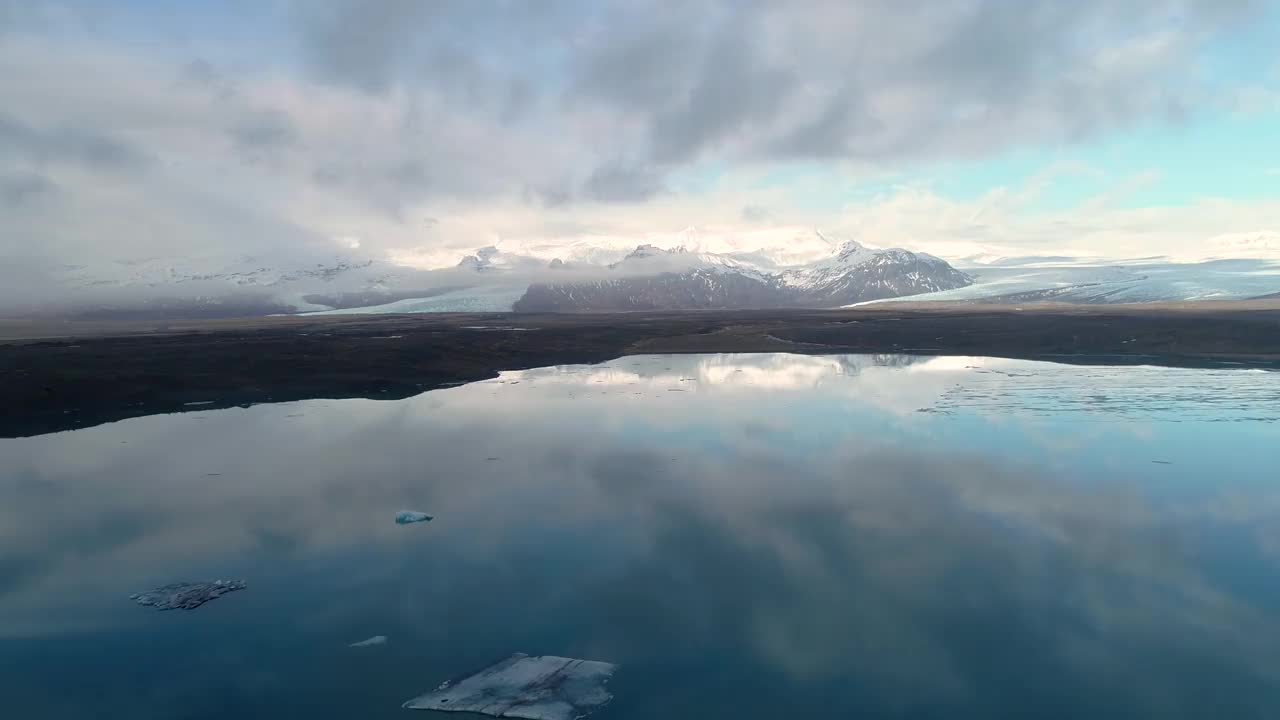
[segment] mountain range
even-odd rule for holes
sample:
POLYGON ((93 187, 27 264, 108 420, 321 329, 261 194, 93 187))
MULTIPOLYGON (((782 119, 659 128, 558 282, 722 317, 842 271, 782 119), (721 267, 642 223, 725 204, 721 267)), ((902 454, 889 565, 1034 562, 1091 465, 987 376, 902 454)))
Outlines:
POLYGON ((451 266, 422 270, 348 250, 319 254, 164 259, 57 269, 44 296, 7 302, 0 315, 47 314, 88 317, 218 317, 289 313, 483 312, 488 311, 556 312, 804 307, 837 307, 868 302, 919 301, 1031 303, 1041 301, 1099 303, 1258 298, 1280 293, 1280 260, 1239 258, 1177 263, 1161 257, 1119 261, 1056 256, 967 258, 954 264, 928 254, 901 249, 877 249, 812 232, 791 242, 747 251, 720 247, 713 251, 693 233, 673 241, 689 243, 666 248, 643 243, 625 249, 620 238, 593 244, 581 240, 566 246, 488 246, 469 252, 451 266))
POLYGON ((644 244, 610 268, 617 276, 592 280, 532 284, 512 309, 525 312, 558 312, 802 307, 837 307, 854 303, 961 288, 971 284, 971 278, 939 258, 899 249, 873 250, 849 240, 830 257, 805 265, 780 268, 745 261, 734 256, 690 252, 682 248, 667 250, 644 244))
POLYGON ((939 258, 905 250, 876 250, 852 241, 837 243, 816 232, 808 245, 829 249, 816 260, 796 263, 794 255, 763 250, 719 253, 641 244, 626 253, 610 247, 574 246, 567 258, 538 256, 489 246, 468 253, 452 267, 421 270, 345 251, 321 256, 242 256, 229 259, 193 258, 61 268, 56 283, 65 290, 59 304, 62 313, 93 317, 230 316, 309 312, 388 312, 511 311, 568 312, 604 310, 823 307, 964 287, 971 279, 939 258))

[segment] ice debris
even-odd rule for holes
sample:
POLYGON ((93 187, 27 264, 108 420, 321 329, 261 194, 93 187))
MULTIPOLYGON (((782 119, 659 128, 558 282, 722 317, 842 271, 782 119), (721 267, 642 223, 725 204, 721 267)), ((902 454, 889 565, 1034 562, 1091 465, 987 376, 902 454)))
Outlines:
POLYGON ((149 591, 134 594, 129 597, 140 605, 162 610, 182 609, 187 610, 194 609, 225 594, 246 588, 246 583, 242 580, 216 580, 211 582, 184 582, 165 585, 149 591))
POLYGON ((606 705, 614 696, 604 687, 618 666, 611 663, 551 656, 531 656, 521 653, 516 654, 479 672, 454 681, 447 681, 433 691, 408 701, 403 707, 413 709, 478 713, 498 717, 532 720, 573 720, 584 717, 606 705))
POLYGON ((348 647, 355 648, 362 648, 386 644, 388 637, 381 635, 376 635, 365 640, 349 644, 348 647))
POLYGON ((434 517, 422 512, 407 510, 401 510, 396 514, 395 521, 398 524, 408 524, 431 521, 434 517))

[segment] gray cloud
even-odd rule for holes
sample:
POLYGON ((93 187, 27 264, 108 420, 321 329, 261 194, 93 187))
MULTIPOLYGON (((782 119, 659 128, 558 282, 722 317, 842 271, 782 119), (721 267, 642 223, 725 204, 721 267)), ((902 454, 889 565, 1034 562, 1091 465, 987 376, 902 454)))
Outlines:
POLYGON ((370 91, 383 90, 389 85, 400 57, 413 49, 415 40, 424 34, 424 26, 435 14, 447 11, 449 3, 429 3, 412 0, 376 0, 372 2, 358 2, 354 0, 341 0, 327 3, 302 2, 297 4, 300 27, 308 58, 323 77, 370 91))
POLYGON ((591 199, 603 202, 633 202, 646 200, 663 191, 662 175, 653 168, 639 168, 613 164, 599 167, 586 180, 583 187, 584 194, 591 199))
POLYGON ((224 74, 205 59, 195 59, 183 66, 178 79, 180 83, 186 83, 200 87, 215 87, 224 81, 224 74))
POLYGON ((536 186, 526 186, 523 195, 526 202, 536 202, 547 208, 554 208, 566 206, 573 201, 573 194, 567 182, 560 181, 536 186))
POLYGON ((574 93, 642 111, 667 105, 677 100, 685 90, 680 83, 688 65, 697 61, 701 40, 697 31, 711 18, 694 16, 696 9, 692 4, 674 7, 669 4, 665 9, 670 12, 653 12, 642 7, 625 5, 597 27, 582 52, 581 63, 576 72, 574 93), (627 28, 619 34, 618 28, 627 28))
POLYGON ((42 164, 51 163, 69 163, 99 171, 112 172, 129 172, 142 170, 151 160, 144 151, 121 139, 80 127, 68 127, 40 128, 29 125, 9 115, 0 114, 0 157, 20 158, 42 164))
POLYGON ((666 191, 663 172, 658 167, 633 165, 615 161, 604 161, 579 183, 565 177, 556 178, 537 184, 526 185, 522 193, 526 202, 533 202, 545 208, 562 208, 584 200, 601 203, 638 203, 652 198, 666 191))
POLYGON ((41 175, 28 172, 17 172, 0 174, 0 204, 11 209, 21 206, 26 206, 55 195, 58 190, 56 183, 41 175))
MULTIPOLYGON (((701 40, 701 51, 682 49, 695 57, 669 62, 667 45, 647 39, 648 28, 627 27, 599 51, 610 80, 625 77, 622 60, 634 66, 638 80, 613 82, 607 92, 600 91, 599 70, 589 54, 581 65, 587 101, 643 116, 646 139, 655 158, 668 162, 688 161, 714 151, 741 157, 895 160, 914 157, 969 155, 1018 142, 1074 140, 1150 117, 1164 117, 1198 101, 1199 88, 1186 80, 1199 36, 1168 36, 1169 18, 1179 16, 1204 34, 1241 17, 1212 2, 1170 0, 1162 3, 1052 2, 942 2, 923 7, 907 3, 815 3, 801 8, 752 3, 723 6, 724 19, 701 40), (659 76, 663 87, 677 92, 654 92, 659 76), (640 38, 628 46, 627 34, 640 38)), ((677 45, 694 40, 672 32, 661 35, 677 45)))
POLYGON ((327 2, 295 2, 293 17, 304 57, 319 78, 372 93, 382 92, 399 82, 445 88, 478 102, 511 95, 517 77, 536 75, 541 68, 532 59, 551 44, 541 41, 560 36, 574 18, 575 3, 557 0, 533 3, 506 0, 478 3, 465 0, 439 0, 431 3, 414 0, 331 0, 327 2))
MULTIPOLYGON (((298 26, 312 69, 326 79, 376 93, 395 87, 430 87, 464 103, 459 111, 502 117, 506 123, 543 123, 550 132, 575 133, 578 112, 604 113, 614 127, 609 139, 627 155, 672 169, 710 154, 735 160, 851 159, 888 163, 906 159, 978 155, 1015 143, 1073 141, 1149 119, 1176 119, 1201 100, 1204 91, 1191 80, 1199 42, 1245 17, 1258 4, 1247 0, 1081 1, 1032 0, 1014 5, 999 1, 945 0, 927 5, 887 2, 781 4, 719 1, 641 5, 628 2, 539 4, 535 12, 523 4, 382 2, 305 3, 298 26)), ((608 158, 588 172, 611 173, 608 158)))
POLYGON ((259 112, 248 114, 230 130, 231 139, 240 150, 253 152, 266 151, 287 147, 296 144, 298 140, 297 132, 287 115, 276 112, 259 112))
POLYGON ((687 94, 653 116, 650 138, 655 158, 664 162, 684 161, 696 156, 703 148, 712 148, 753 124, 766 121, 791 99, 797 88, 797 70, 763 58, 751 45, 752 37, 760 31, 754 27, 753 18, 736 18, 721 29, 692 77, 687 94))

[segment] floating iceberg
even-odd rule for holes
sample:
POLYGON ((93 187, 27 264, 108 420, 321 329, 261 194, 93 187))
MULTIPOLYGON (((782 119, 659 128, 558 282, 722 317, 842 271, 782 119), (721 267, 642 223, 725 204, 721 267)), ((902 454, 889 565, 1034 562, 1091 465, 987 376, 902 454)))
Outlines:
POLYGON ((140 605, 162 610, 180 609, 191 610, 230 592, 245 589, 246 583, 242 580, 218 580, 210 582, 187 582, 170 584, 146 592, 134 594, 129 597, 140 605))
POLYGON ((348 647, 355 648, 361 648, 375 646, 385 644, 387 641, 387 637, 382 635, 376 635, 365 640, 349 644, 348 647))
POLYGON ((431 521, 433 518, 432 516, 418 511, 402 510, 396 513, 395 522, 398 524, 408 524, 431 521))
POLYGON ((443 683, 435 690, 406 702, 403 707, 413 709, 481 713, 495 717, 520 718, 527 720, 577 720, 603 707, 613 698, 605 686, 617 668, 617 664, 552 656, 531 657, 522 653, 516 654, 479 672, 455 681, 443 683))

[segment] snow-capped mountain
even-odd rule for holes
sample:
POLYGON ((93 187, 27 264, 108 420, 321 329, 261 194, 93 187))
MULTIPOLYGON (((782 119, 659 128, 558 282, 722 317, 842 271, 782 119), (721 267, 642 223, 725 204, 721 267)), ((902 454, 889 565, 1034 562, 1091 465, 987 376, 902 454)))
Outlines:
MULTIPOLYGON (((420 270, 352 252, 310 256, 160 259, 102 267, 65 269, 63 279, 67 285, 83 293, 80 306, 97 315, 237 315, 294 312, 579 311, 596 310, 803 307, 829 307, 868 300, 956 288, 969 284, 968 277, 938 258, 902 250, 875 250, 850 241, 840 246, 816 231, 805 246, 833 248, 814 262, 788 265, 789 255, 767 251, 720 253, 678 245, 668 248, 644 242, 621 254, 610 248, 595 254, 582 246, 574 247, 570 261, 536 256, 497 246, 483 247, 463 256, 452 268, 420 270), (590 257, 611 258, 607 263, 586 261, 590 257)), ((688 231, 676 239, 698 244, 697 234, 688 231)))
POLYGON ((482 273, 531 271, 550 267, 550 263, 534 257, 508 252, 504 252, 495 246, 488 246, 476 250, 474 254, 466 255, 457 264, 456 269, 482 273))
POLYGON ((873 250, 851 241, 844 244, 834 256, 810 265, 786 270, 778 277, 785 285, 803 290, 807 301, 823 305, 837 305, 889 297, 899 297, 960 288, 971 284, 971 278, 939 258, 922 253, 915 253, 901 249, 873 250))
POLYGON ((771 272, 731 256, 691 252, 682 247, 667 251, 645 244, 609 268, 619 276, 575 282, 534 283, 513 308, 518 311, 547 312, 604 311, 612 310, 801 307, 830 307, 870 300, 957 288, 971 283, 969 278, 939 258, 902 250, 873 250, 850 240, 833 255, 815 263, 771 272))
POLYGON ((635 236, 603 236, 591 235, 571 240, 504 240, 498 244, 502 252, 549 261, 556 258, 569 265, 604 266, 620 262, 639 246, 650 246, 660 249, 684 249, 687 253, 736 261, 743 265, 773 270, 808 264, 831 256, 840 247, 840 242, 818 230, 802 228, 774 228, 759 230, 726 232, 714 229, 706 231, 692 226, 673 233, 651 233, 635 236))
POLYGON ((617 273, 630 276, 658 275, 668 273, 678 273, 701 269, 722 269, 764 280, 767 274, 756 264, 742 261, 732 256, 713 253, 693 251, 684 246, 679 246, 669 249, 664 249, 651 244, 643 244, 638 246, 619 261, 609 264, 608 269, 617 273))

